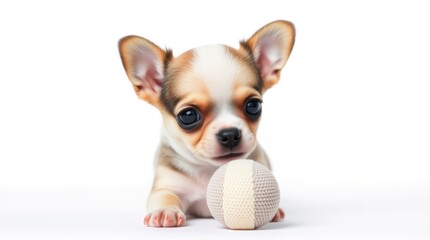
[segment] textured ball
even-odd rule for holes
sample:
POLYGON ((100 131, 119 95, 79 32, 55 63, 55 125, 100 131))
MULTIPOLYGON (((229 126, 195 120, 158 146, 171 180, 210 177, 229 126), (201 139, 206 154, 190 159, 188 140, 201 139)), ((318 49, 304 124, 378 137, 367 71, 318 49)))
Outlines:
POLYGON ((231 161, 219 168, 213 175, 208 184, 207 193, 207 204, 213 217, 230 229, 255 229, 269 222, 275 215, 279 206, 280 194, 278 185, 270 170, 258 163, 252 160, 244 160, 231 161))

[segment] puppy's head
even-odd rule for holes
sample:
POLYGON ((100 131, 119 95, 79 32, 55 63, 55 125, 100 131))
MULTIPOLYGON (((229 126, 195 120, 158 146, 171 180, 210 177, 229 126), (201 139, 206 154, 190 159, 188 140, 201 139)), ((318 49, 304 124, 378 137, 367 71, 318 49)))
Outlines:
POLYGON ((239 158, 246 158, 256 148, 256 133, 262 110, 262 94, 279 81, 281 70, 286 63, 294 43, 295 32, 292 24, 285 21, 276 21, 266 25, 260 29, 247 41, 242 41, 240 49, 235 49, 222 45, 211 45, 190 50, 175 58, 170 50, 165 51, 146 39, 136 36, 129 36, 120 40, 119 45, 120 52, 124 67, 136 93, 140 98, 157 107, 162 114, 164 120, 165 140, 177 152, 189 161, 196 163, 209 163, 213 165, 221 165, 227 161, 239 158))

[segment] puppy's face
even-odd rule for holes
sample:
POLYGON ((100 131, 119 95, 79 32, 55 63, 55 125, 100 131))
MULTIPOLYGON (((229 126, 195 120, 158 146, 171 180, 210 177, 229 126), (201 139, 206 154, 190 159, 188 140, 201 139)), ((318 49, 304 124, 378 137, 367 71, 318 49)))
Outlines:
POLYGON ((204 162, 214 165, 221 165, 230 160, 247 157, 256 148, 256 133, 262 110, 262 94, 279 80, 280 71, 285 64, 291 51, 294 41, 294 28, 290 23, 283 21, 278 21, 269 24, 259 30, 247 41, 241 42, 241 48, 237 50, 223 45, 212 45, 198 48, 188 51, 176 58, 172 56, 171 52, 162 50, 148 40, 134 36, 126 37, 120 41, 120 51, 124 66, 138 96, 157 107, 162 114, 164 120, 165 138, 174 150, 191 162, 204 162))
POLYGON ((177 145, 183 146, 182 151, 192 152, 196 158, 216 164, 221 164, 228 160, 245 157, 249 155, 255 148, 256 144, 255 136, 262 109, 262 80, 254 63, 248 55, 237 50, 221 45, 212 45, 191 50, 180 56, 169 64, 161 94, 161 100, 166 110, 163 115, 167 132, 173 141, 181 143, 177 145))

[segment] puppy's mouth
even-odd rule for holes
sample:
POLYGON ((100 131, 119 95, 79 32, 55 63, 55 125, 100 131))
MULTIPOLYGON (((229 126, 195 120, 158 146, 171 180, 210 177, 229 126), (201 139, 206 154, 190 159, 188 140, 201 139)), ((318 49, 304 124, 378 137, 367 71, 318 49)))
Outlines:
POLYGON ((236 153, 234 152, 230 152, 225 154, 214 158, 212 159, 219 161, 227 161, 243 158, 245 153, 244 152, 240 152, 236 153))

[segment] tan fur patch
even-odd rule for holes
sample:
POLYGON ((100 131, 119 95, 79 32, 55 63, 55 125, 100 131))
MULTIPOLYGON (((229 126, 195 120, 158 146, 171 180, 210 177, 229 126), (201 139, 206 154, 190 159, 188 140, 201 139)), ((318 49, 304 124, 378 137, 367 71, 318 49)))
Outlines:
POLYGON ((240 118, 244 119, 248 126, 248 127, 252 133, 256 134, 258 127, 258 121, 253 121, 251 120, 245 115, 244 110, 245 105, 247 100, 251 98, 262 99, 261 95, 258 91, 251 87, 246 85, 235 84, 234 89, 234 95, 233 97, 234 105, 236 108, 236 113, 240 118))
POLYGON ((250 56, 245 52, 226 46, 226 49, 231 56, 244 67, 243 70, 245 73, 240 78, 239 77, 235 83, 236 87, 242 85, 247 85, 252 87, 258 91, 261 91, 262 84, 263 84, 261 79, 259 75, 258 69, 250 56))
POLYGON ((160 206, 165 206, 165 207, 169 206, 178 207, 180 208, 181 206, 181 202, 179 198, 179 197, 172 193, 173 194, 167 194, 160 196, 159 202, 160 206))
POLYGON ((261 78, 259 78, 258 71, 253 63, 245 53, 232 48, 227 47, 229 53, 239 62, 244 66, 243 73, 235 81, 233 85, 233 91, 232 102, 235 107, 237 115, 241 118, 245 120, 251 132, 255 134, 257 130, 258 126, 258 121, 252 121, 246 117, 244 111, 244 107, 246 102, 249 98, 253 98, 262 99, 261 92, 261 78))
POLYGON ((182 93, 184 97, 183 99, 179 101, 175 109, 175 114, 179 113, 183 109, 190 107, 195 107, 200 111, 203 123, 199 128, 190 132, 185 133, 186 138, 188 138, 190 144, 193 146, 197 145, 203 136, 206 126, 211 120, 211 114, 212 104, 211 100, 208 95, 203 93, 206 92, 202 89, 200 89, 197 83, 194 87, 190 87, 190 93, 184 89, 182 93))
POLYGON ((190 87, 194 87, 195 83, 193 84, 186 80, 188 75, 191 74, 192 69, 192 65, 194 57, 194 52, 191 50, 182 54, 176 58, 169 64, 163 85, 162 92, 160 98, 162 103, 167 110, 170 114, 174 114, 174 109, 178 102, 182 99, 186 93, 181 90, 186 90, 190 87))

